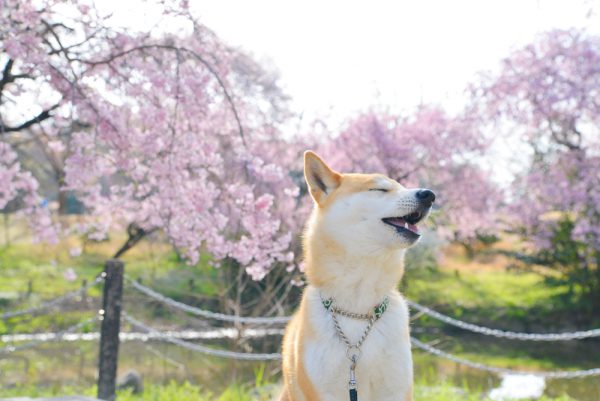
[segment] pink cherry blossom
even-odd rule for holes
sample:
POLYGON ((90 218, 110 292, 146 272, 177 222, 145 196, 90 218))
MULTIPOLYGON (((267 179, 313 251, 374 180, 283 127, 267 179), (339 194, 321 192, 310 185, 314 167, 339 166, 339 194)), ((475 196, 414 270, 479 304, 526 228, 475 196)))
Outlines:
MULTIPOLYGON (((234 259, 255 279, 260 279, 279 264, 284 269, 296 256, 290 256, 291 232, 297 231, 301 222, 293 218, 299 192, 295 183, 273 153, 262 154, 264 147, 284 149, 276 117, 283 98, 275 80, 267 76, 248 56, 227 46, 188 12, 186 2, 159 1, 165 19, 175 18, 189 29, 175 35, 163 32, 159 23, 149 32, 138 33, 124 27, 108 26, 99 11, 89 2, 57 2, 49 0, 35 3, 7 1, 0 15, 0 39, 4 53, 10 58, 14 80, 4 89, 19 101, 18 93, 30 90, 25 81, 30 80, 50 93, 39 107, 48 108, 47 115, 29 128, 33 136, 51 137, 46 147, 64 171, 63 191, 74 191, 86 209, 85 219, 75 229, 94 240, 103 240, 113 228, 124 230, 133 223, 150 233, 160 228, 191 264, 198 262, 200 252, 209 252, 215 260, 234 259), (56 105, 48 104, 48 98, 58 99, 56 105)), ((22 210, 42 239, 67 235, 74 228, 58 226, 41 198, 37 181, 30 172, 23 170, 8 142, 0 142, 0 203, 2 207, 20 195, 27 207, 22 210)), ((20 104, 16 103, 2 110, 3 116, 16 116, 20 104)), ((8 127, 18 126, 23 120, 3 118, 8 127)))
POLYGON ((526 166, 513 185, 507 220, 513 230, 523 234, 524 239, 531 242, 541 256, 548 259, 548 264, 566 272, 571 284, 576 283, 591 297, 594 307, 600 307, 600 279, 597 273, 600 256, 600 83, 600 37, 581 30, 554 30, 541 35, 532 43, 515 51, 506 58, 499 73, 484 76, 481 82, 472 87, 474 110, 492 125, 495 130, 517 139, 519 160, 526 166))
POLYGON ((350 120, 340 135, 321 145, 322 152, 335 168, 341 171, 355 171, 383 173, 397 180, 407 187, 429 187, 437 193, 436 208, 440 212, 433 215, 437 225, 444 228, 440 233, 445 233, 453 239, 471 239, 478 233, 486 232, 495 227, 497 205, 501 198, 501 194, 490 179, 490 172, 476 160, 485 154, 486 144, 475 120, 463 115, 451 116, 438 107, 422 106, 412 114, 400 116, 374 110, 362 114, 350 120))

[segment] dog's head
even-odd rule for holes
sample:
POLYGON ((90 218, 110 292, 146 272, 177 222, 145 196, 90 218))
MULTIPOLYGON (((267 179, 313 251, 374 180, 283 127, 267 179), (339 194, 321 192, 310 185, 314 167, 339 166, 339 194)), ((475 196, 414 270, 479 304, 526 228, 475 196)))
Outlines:
POLYGON ((420 234, 417 225, 426 218, 435 199, 435 194, 429 189, 408 189, 389 177, 379 174, 342 174, 333 170, 315 153, 307 151, 304 156, 304 172, 309 191, 316 204, 309 229, 324 234, 328 241, 333 241, 337 247, 342 247, 345 252, 370 254, 380 252, 393 251, 410 247, 418 241, 420 234))

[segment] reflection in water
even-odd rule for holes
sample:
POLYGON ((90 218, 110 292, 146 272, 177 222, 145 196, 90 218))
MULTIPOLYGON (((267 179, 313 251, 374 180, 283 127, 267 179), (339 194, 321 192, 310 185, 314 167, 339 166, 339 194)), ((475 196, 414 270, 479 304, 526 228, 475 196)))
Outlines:
POLYGON ((545 387, 545 380, 541 377, 533 375, 520 375, 508 374, 503 376, 500 386, 490 391, 489 396, 492 400, 499 401, 509 399, 533 399, 541 397, 543 395, 545 387))

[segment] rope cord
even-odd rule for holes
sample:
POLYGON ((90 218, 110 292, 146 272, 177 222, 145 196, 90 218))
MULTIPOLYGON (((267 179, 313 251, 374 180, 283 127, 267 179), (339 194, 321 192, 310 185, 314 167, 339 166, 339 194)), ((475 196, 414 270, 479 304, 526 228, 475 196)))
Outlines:
MULTIPOLYGON (((406 300, 410 307, 423 313, 435 319, 456 327, 481 334, 502 338, 529 341, 565 341, 596 337, 600 337, 600 329, 593 329, 585 331, 581 331, 560 333, 523 333, 489 328, 462 321, 445 315, 412 301, 406 300)), ((185 304, 163 295, 135 281, 128 277, 125 277, 135 289, 158 301, 180 310, 200 316, 228 322, 266 324, 282 324, 287 322, 291 318, 286 316, 276 317, 244 317, 212 312, 185 304)))
POLYGON ((225 350, 216 349, 200 344, 193 343, 175 338, 159 331, 145 324, 129 315, 130 314, 123 313, 124 319, 135 327, 150 333, 157 339, 169 342, 190 350, 211 356, 227 358, 232 359, 257 361, 276 360, 281 359, 281 354, 277 353, 265 354, 267 353, 244 353, 225 350))
POLYGON ((594 368, 586 370, 566 371, 523 371, 497 367, 492 366, 464 359, 438 349, 420 341, 413 337, 411 337, 411 343, 418 348, 433 355, 447 359, 456 363, 480 370, 501 374, 512 374, 525 375, 525 374, 538 376, 546 378, 558 378, 569 379, 600 375, 600 368, 594 368))
MULTIPOLYGON (((414 346, 433 355, 447 359, 459 364, 467 366, 471 368, 499 374, 516 374, 523 375, 528 374, 548 378, 556 378, 567 379, 587 377, 600 375, 600 368, 594 368, 586 370, 566 371, 524 371, 497 367, 475 362, 462 358, 456 356, 426 344, 411 336, 411 341, 414 346)), ((154 337, 183 347, 187 349, 207 355, 232 359, 261 361, 268 360, 276 360, 281 359, 281 353, 263 354, 242 353, 215 349, 202 345, 180 340, 160 332, 152 327, 148 326, 127 314, 124 314, 124 319, 134 326, 145 331, 152 333, 154 337)))
POLYGON ((125 275, 126 280, 138 291, 158 301, 180 310, 199 316, 227 322, 239 323, 262 324, 282 324, 287 323, 291 318, 287 316, 277 317, 244 317, 213 312, 188 305, 163 295, 149 288, 126 276, 125 275))
POLYGON ((49 338, 36 340, 23 344, 15 346, 10 345, 2 348, 0 348, 0 354, 8 354, 13 352, 31 348, 38 345, 42 343, 58 341, 62 340, 63 337, 68 334, 76 331, 87 324, 98 320, 98 316, 95 316, 90 318, 83 321, 77 323, 55 334, 49 338))
MULTIPOLYGON (((559 341, 576 340, 594 337, 600 337, 600 329, 560 333, 523 333, 489 328, 469 323, 447 316, 413 301, 406 300, 410 307, 422 313, 447 324, 481 334, 508 339, 536 341, 559 341)), ((548 378, 559 378, 568 379, 600 375, 600 368, 570 371, 522 371, 492 366, 459 357, 436 348, 411 337, 411 341, 414 346, 426 352, 472 368, 500 374, 528 374, 548 378)), ((196 352, 211 356, 242 360, 249 360, 260 361, 281 359, 281 353, 245 353, 216 349, 200 344, 193 343, 176 338, 172 333, 163 333, 143 323, 123 312, 124 319, 134 326, 150 333, 152 338, 163 340, 196 352)), ((188 305, 163 295, 125 276, 126 280, 138 291, 158 301, 180 310, 199 316, 228 322, 258 324, 280 324, 287 323, 291 318, 287 316, 273 317, 244 317, 213 312, 188 305)), ((24 310, 5 312, 0 317, 2 319, 31 314, 56 306, 63 302, 76 296, 104 280, 104 274, 99 274, 94 281, 76 290, 33 307, 24 310)), ((67 334, 74 332, 90 322, 97 320, 96 316, 69 327, 49 338, 37 340, 21 345, 0 348, 0 354, 5 354, 33 347, 41 343, 53 341, 60 341, 67 334)))
POLYGON ((561 341, 576 340, 594 337, 600 337, 600 329, 594 329, 585 331, 581 331, 560 333, 524 333, 494 329, 489 328, 461 321, 457 319, 444 315, 429 308, 407 299, 409 306, 435 319, 459 328, 485 335, 516 340, 533 341, 561 341))

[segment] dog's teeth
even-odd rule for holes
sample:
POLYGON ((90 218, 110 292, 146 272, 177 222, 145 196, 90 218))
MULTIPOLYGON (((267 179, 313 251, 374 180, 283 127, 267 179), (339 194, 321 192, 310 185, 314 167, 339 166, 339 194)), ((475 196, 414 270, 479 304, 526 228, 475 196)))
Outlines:
POLYGON ((408 223, 406 222, 404 222, 404 228, 408 228, 408 223))

